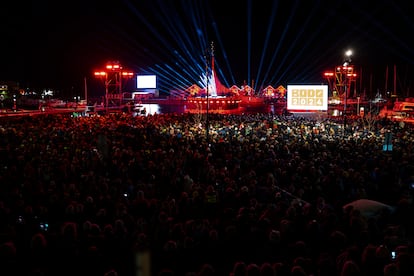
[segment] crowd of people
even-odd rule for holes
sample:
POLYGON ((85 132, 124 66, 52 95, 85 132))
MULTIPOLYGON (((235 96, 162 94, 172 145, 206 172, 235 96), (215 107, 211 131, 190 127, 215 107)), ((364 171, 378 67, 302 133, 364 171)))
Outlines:
POLYGON ((327 276, 366 275, 403 276, 414 275, 414 252, 412 243, 414 231, 412 194, 414 190, 414 128, 381 119, 370 121, 369 128, 362 117, 348 122, 345 130, 342 123, 328 118, 261 114, 226 115, 210 113, 208 118, 199 114, 159 114, 133 117, 128 112, 75 118, 65 114, 23 116, 0 121, 0 267, 2 275, 178 275, 183 276, 200 275, 274 275, 327 276), (348 205, 360 199, 368 199, 379 204, 366 206, 348 205), (383 150, 386 133, 392 133, 392 149, 383 150))

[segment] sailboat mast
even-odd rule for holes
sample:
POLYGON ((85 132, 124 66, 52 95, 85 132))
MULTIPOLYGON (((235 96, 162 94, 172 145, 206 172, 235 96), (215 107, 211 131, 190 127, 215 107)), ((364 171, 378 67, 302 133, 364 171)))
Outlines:
POLYGON ((396 70, 396 66, 394 63, 394 74, 393 85, 394 83, 393 91, 393 95, 397 95, 396 88, 396 74, 397 76, 396 72, 397 68, 396 70))
POLYGON ((385 81, 385 90, 384 92, 386 93, 388 89, 388 79, 389 71, 388 64, 386 68, 385 81))
POLYGON ((85 102, 87 105, 88 101, 88 97, 87 84, 87 80, 85 76, 84 79, 84 90, 85 102))
POLYGON ((214 55, 214 44, 215 43, 211 42, 211 72, 214 72, 214 58, 215 60, 214 55))

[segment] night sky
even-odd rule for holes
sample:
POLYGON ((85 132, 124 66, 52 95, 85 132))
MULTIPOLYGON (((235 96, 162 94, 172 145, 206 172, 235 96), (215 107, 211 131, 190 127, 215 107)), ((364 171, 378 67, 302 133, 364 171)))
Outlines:
POLYGON ((38 0, 5 2, 1 4, 1 22, 0 81, 16 81, 26 87, 68 90, 82 90, 85 77, 93 83, 93 71, 104 68, 107 61, 118 60, 124 67, 138 74, 158 74, 160 90, 165 91, 185 87, 197 82, 212 54, 210 44, 214 44, 215 65, 220 80, 228 86, 250 84, 260 87, 303 83, 318 84, 325 82, 323 72, 343 63, 346 49, 353 49, 352 62, 360 75, 359 90, 369 95, 394 89, 393 74, 396 67, 397 93, 410 95, 414 87, 414 43, 412 37, 414 26, 409 2, 388 0, 370 1, 299 1, 287 0, 279 1, 225 0, 164 0, 54 1, 38 0), (389 74, 388 83, 386 79, 387 66, 389 74))

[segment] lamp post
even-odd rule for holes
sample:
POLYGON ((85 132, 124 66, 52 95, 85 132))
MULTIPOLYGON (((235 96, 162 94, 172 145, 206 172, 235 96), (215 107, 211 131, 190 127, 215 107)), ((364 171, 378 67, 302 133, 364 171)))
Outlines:
POLYGON ((353 53, 352 50, 347 50, 345 53, 345 60, 343 64, 344 82, 344 91, 345 95, 344 95, 343 122, 343 131, 345 135, 346 125, 347 107, 348 87, 348 79, 349 81, 348 75, 351 61, 351 57, 353 53))

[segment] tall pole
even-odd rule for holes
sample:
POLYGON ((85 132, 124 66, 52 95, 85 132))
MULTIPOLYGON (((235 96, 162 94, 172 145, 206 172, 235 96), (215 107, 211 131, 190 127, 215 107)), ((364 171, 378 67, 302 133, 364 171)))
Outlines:
POLYGON ((346 119, 347 113, 346 115, 347 109, 347 93, 348 95, 347 86, 347 68, 343 69, 345 70, 344 83, 345 83, 344 87, 345 93, 344 100, 344 104, 343 113, 344 111, 343 120, 343 133, 345 136, 346 124, 347 123, 346 121, 347 117, 346 119))
POLYGON ((84 90, 85 96, 84 94, 85 98, 85 102, 87 106, 88 101, 88 97, 87 84, 87 79, 88 78, 84 77, 84 90))
POLYGON ((109 91, 107 90, 109 90, 109 86, 108 73, 106 73, 105 88, 105 104, 106 114, 108 114, 109 108, 108 110, 109 98, 108 100, 109 94, 108 96, 109 91))
POLYGON ((205 56, 206 70, 206 97, 207 101, 206 112, 206 139, 208 143, 209 141, 209 80, 210 76, 209 71, 209 62, 210 52, 208 49, 207 52, 205 56))
POLYGON ((344 85, 345 94, 344 101, 344 108, 343 113, 344 111, 343 122, 343 134, 345 135, 347 115, 346 113, 347 111, 347 107, 348 87, 348 80, 349 82, 348 73, 348 69, 351 62, 352 50, 347 50, 345 53, 346 59, 345 57, 345 61, 343 65, 343 71, 345 72, 344 81, 345 84, 344 85))

